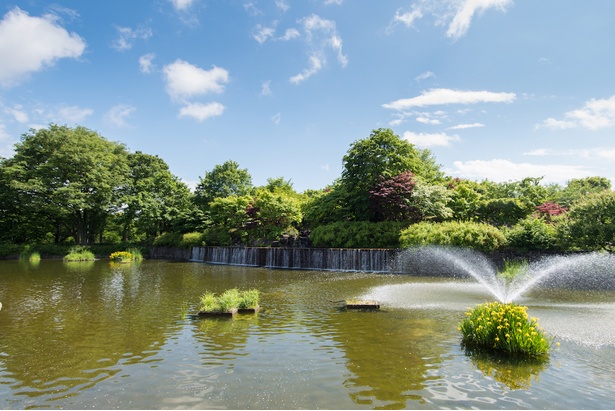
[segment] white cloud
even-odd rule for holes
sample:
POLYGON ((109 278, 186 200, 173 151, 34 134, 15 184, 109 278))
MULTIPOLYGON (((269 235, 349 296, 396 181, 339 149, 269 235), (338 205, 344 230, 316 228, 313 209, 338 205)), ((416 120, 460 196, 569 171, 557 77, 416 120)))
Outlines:
POLYGON ((416 97, 404 99, 400 99, 383 105, 384 108, 398 110, 402 110, 413 107, 421 107, 434 105, 457 104, 497 103, 503 102, 508 103, 514 101, 516 97, 515 93, 509 93, 482 91, 465 91, 439 88, 429 90, 416 97))
POLYGON ((338 5, 342 5, 342 4, 344 0, 325 0, 324 3, 326 5, 333 5, 331 4, 338 5))
POLYGON ((137 109, 135 107, 128 105, 122 104, 114 106, 106 113, 105 117, 108 123, 118 127, 127 127, 126 119, 137 109))
POLYGON ((20 105, 16 105, 12 108, 5 111, 10 114, 17 122, 22 123, 27 123, 29 118, 27 113, 24 111, 22 106, 20 105))
POLYGON ((290 82, 294 84, 298 84, 306 80, 310 77, 315 74, 322 69, 323 64, 321 58, 315 55, 311 55, 309 61, 310 63, 308 68, 305 69, 300 73, 290 78, 290 82))
POLYGON ((413 27, 416 20, 423 18, 423 12, 416 3, 414 4, 411 11, 404 12, 400 9, 396 10, 395 15, 393 18, 392 26, 390 28, 398 23, 401 23, 408 27, 413 27))
POLYGON ((279 40, 286 41, 291 40, 300 36, 300 34, 298 30, 294 28, 290 28, 286 30, 283 36, 279 37, 279 40))
POLYGON ((477 13, 481 13, 491 8, 498 9, 504 11, 508 5, 512 4, 512 0, 463 0, 459 5, 451 22, 447 31, 447 36, 452 38, 457 39, 465 35, 469 28, 473 17, 477 13))
POLYGON ((47 14, 42 17, 32 17, 20 9, 15 7, 4 16, 0 23, 0 86, 8 87, 16 85, 28 74, 42 70, 45 66, 51 66, 60 58, 79 58, 85 50, 86 42, 76 33, 70 33, 65 29, 57 24, 56 17, 47 14))
POLYGON ((473 128, 477 128, 484 127, 484 124, 480 123, 470 123, 466 124, 461 124, 454 126, 448 128, 448 129, 453 130, 466 129, 473 128))
POLYGON ((189 9, 192 5, 194 2, 194 0, 170 0, 170 1, 174 8, 178 11, 185 11, 189 9))
POLYGON ((205 70, 179 59, 174 62, 164 67, 163 71, 166 82, 166 89, 168 93, 173 99, 180 100, 203 94, 214 93, 222 93, 224 90, 224 85, 229 79, 229 75, 227 70, 215 66, 210 70, 205 70))
POLYGON ((128 50, 132 47, 134 40, 141 39, 147 39, 153 35, 151 29, 134 29, 127 27, 115 27, 118 33, 118 37, 112 44, 113 48, 119 51, 123 51, 128 50))
POLYGON ((300 20, 303 25, 306 40, 312 49, 314 50, 310 56, 309 61, 309 66, 300 73, 290 78, 291 83, 298 84, 304 81, 322 69, 326 63, 326 50, 331 49, 336 53, 336 57, 339 64, 344 68, 348 63, 348 57, 344 54, 342 46, 343 41, 337 32, 336 25, 334 21, 321 18, 317 15, 313 14, 300 20))
POLYGON ((81 123, 85 118, 93 113, 93 110, 88 108, 84 108, 77 106, 62 106, 58 111, 59 116, 65 121, 71 123, 81 123))
POLYGON ((281 115, 280 113, 276 113, 272 118, 273 123, 277 125, 279 125, 281 121, 281 115))
POLYGON ((507 7, 513 3, 513 0, 440 0, 436 1, 430 0, 416 0, 410 11, 396 10, 395 14, 387 30, 389 32, 393 28, 400 23, 411 28, 415 27, 418 20, 423 18, 427 15, 432 15, 435 20, 435 26, 448 26, 446 34, 447 36, 456 40, 465 35, 469 29, 472 21, 475 15, 480 14, 490 9, 496 9, 501 11, 505 11, 507 7))
POLYGON ((179 118, 186 117, 191 117, 199 121, 199 122, 212 117, 221 116, 225 110, 225 106, 217 102, 205 104, 201 103, 191 103, 181 108, 179 114, 179 118))
POLYGON ((153 61, 155 57, 155 53, 149 53, 144 55, 139 58, 139 64, 141 72, 148 74, 152 72, 155 68, 153 61))
POLYGON ((415 78, 416 82, 421 81, 431 78, 435 77, 435 75, 434 73, 430 71, 427 71, 423 73, 416 77, 415 78))
POLYGON ((278 8, 284 12, 288 11, 291 8, 286 0, 276 0, 275 3, 278 8))
POLYGON ((527 163, 516 163, 503 159, 494 159, 492 160, 474 160, 465 162, 459 161, 454 161, 452 170, 447 170, 447 173, 453 176, 475 180, 487 179, 496 182, 501 182, 519 180, 528 177, 544 177, 542 183, 564 183, 574 178, 582 178, 594 175, 591 170, 581 166, 555 165, 542 165, 527 163))
POLYGON ((269 80, 263 82, 261 88, 261 95, 264 96, 268 96, 272 95, 272 94, 270 86, 271 81, 269 80))
POLYGON ((260 24, 256 26, 254 34, 251 36, 260 44, 262 44, 274 36, 275 31, 275 27, 265 27, 260 24))
POLYGON ((591 130, 595 130, 603 128, 611 127, 615 125, 615 95, 607 99, 590 99, 582 108, 565 113, 564 120, 559 120, 551 118, 547 119, 537 126, 537 128, 543 127, 553 129, 567 129, 580 127, 591 130))
POLYGON ((420 147, 447 146, 456 141, 460 141, 459 137, 455 135, 451 136, 444 133, 417 133, 406 131, 402 138, 413 144, 420 147))
POLYGON ((431 118, 428 116, 420 116, 416 118, 416 121, 420 123, 432 125, 437 125, 441 124, 441 121, 438 119, 431 118))

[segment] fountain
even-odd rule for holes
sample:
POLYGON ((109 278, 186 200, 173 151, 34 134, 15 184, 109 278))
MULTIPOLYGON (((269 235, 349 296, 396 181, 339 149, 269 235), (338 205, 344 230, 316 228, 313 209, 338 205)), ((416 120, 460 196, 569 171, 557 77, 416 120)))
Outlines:
POLYGON ((509 281, 499 275, 496 265, 484 255, 474 250, 451 247, 428 246, 407 249, 398 255, 392 271, 403 273, 411 273, 416 275, 439 276, 474 279, 499 301, 505 303, 514 301, 530 290, 538 287, 576 289, 615 290, 615 256, 610 254, 590 253, 567 255, 546 256, 536 261, 532 262, 513 279, 509 281))

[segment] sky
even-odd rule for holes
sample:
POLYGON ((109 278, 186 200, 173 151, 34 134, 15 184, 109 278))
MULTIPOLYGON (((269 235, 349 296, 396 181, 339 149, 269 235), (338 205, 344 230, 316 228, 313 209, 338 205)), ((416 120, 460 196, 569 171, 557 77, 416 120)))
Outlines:
POLYGON ((374 129, 389 128, 419 148, 428 148, 447 175, 472 180, 517 181, 527 177, 542 177, 542 182, 563 184, 572 179, 598 175, 615 181, 615 1, 507 0, 134 0, 78 1, 0 0, 0 157, 10 158, 23 134, 54 124, 87 127, 111 141, 121 142, 130 150, 159 156, 169 165, 171 172, 192 188, 216 165, 232 160, 249 171, 255 185, 265 185, 269 177, 289 180, 297 191, 324 188, 342 175, 344 157, 353 142, 368 137, 374 129))

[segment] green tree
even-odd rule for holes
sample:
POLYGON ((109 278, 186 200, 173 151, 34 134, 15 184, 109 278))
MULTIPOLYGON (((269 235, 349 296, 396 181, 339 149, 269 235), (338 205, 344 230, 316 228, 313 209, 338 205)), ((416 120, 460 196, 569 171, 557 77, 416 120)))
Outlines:
POLYGON ((377 129, 367 138, 355 141, 343 159, 344 168, 340 180, 348 195, 347 202, 356 220, 373 220, 374 216, 369 207, 369 192, 383 179, 389 179, 402 173, 408 171, 423 178, 428 182, 433 182, 441 179, 443 175, 429 150, 421 150, 393 133, 391 129, 377 129))
POLYGON ((122 237, 124 241, 134 239, 130 237, 133 230, 137 239, 144 237, 152 241, 156 236, 165 232, 173 231, 174 225, 181 219, 191 212, 191 194, 188 187, 169 171, 168 165, 162 159, 157 156, 137 152, 128 155, 128 161, 130 169, 127 181, 122 191, 124 207, 120 218, 123 224, 122 237))
POLYGON ((4 162, 3 172, 5 180, 22 206, 21 211, 28 220, 37 219, 45 231, 54 226, 56 243, 61 240, 63 229, 69 232, 79 244, 85 245, 94 241, 97 236, 102 236, 107 217, 117 209, 118 191, 123 186, 128 169, 126 148, 121 144, 110 142, 95 132, 80 126, 73 128, 52 124, 46 129, 32 130, 22 136, 20 143, 16 144, 14 156, 4 162))
POLYGON ((611 190, 611 184, 608 179, 601 177, 594 176, 581 179, 573 179, 569 181, 564 189, 559 194, 557 203, 565 207, 570 207, 575 203, 584 199, 591 194, 609 190, 611 190))
POLYGON ((247 169, 240 169, 238 163, 230 160, 220 165, 216 165, 211 171, 207 172, 196 187, 195 192, 194 200, 198 207, 204 211, 208 210, 210 204, 214 199, 228 197, 232 195, 243 196, 249 193, 252 188, 252 178, 247 169))
POLYGON ((599 192, 591 194, 584 200, 575 203, 568 212, 568 224, 566 225, 568 238, 571 243, 576 246, 587 249, 594 250, 602 249, 611 252, 615 252, 615 192, 608 190, 604 190, 599 192))

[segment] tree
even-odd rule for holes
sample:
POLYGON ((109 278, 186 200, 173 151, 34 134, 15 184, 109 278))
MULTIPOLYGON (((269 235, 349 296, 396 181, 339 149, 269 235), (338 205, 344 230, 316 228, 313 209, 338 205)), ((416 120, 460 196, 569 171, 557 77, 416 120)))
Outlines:
POLYGON ((230 160, 220 165, 216 165, 212 171, 207 172, 196 187, 194 200, 198 207, 204 211, 208 209, 211 202, 217 198, 224 198, 232 195, 241 196, 247 195, 252 188, 252 180, 251 176, 246 169, 240 169, 238 163, 230 160))
POLYGON ((386 221, 397 221, 416 220, 420 218, 420 211, 414 206, 412 196, 414 188, 416 184, 413 173, 406 171, 387 179, 381 177, 381 181, 369 192, 370 209, 373 213, 373 222, 386 221))
POLYGON ((85 245, 94 241, 97 235, 102 236, 107 217, 117 206, 118 191, 123 186, 128 168, 126 148, 121 144, 110 142, 95 132, 80 126, 73 128, 51 124, 48 129, 32 130, 22 136, 20 143, 16 144, 14 157, 4 162, 4 178, 22 205, 21 211, 28 220, 38 219, 44 230, 55 229, 55 242, 62 240, 64 230, 74 237, 77 243, 85 245))
POLYGON ((164 232, 173 231, 173 225, 190 212, 191 208, 190 200, 191 194, 188 186, 170 172, 167 164, 157 156, 145 154, 139 151, 128 155, 128 161, 130 169, 126 185, 122 189, 124 207, 120 217, 123 224, 122 237, 124 241, 131 239, 131 232, 134 227, 137 238, 144 237, 151 240, 164 232))
POLYGON ((558 203, 563 206, 570 208, 574 203, 584 199, 591 194, 601 192, 607 190, 611 190, 611 182, 606 178, 594 176, 596 177, 589 177, 581 179, 573 179, 569 181, 564 189, 559 194, 558 203))
POLYGON ((421 150, 393 133, 391 129, 376 129, 368 138, 355 141, 343 159, 344 168, 341 178, 341 183, 345 188, 348 195, 347 202, 349 207, 353 212, 356 220, 374 220, 369 208, 369 192, 383 179, 388 179, 407 171, 422 177, 428 182, 433 182, 441 179, 443 175, 429 150, 421 150))
POLYGON ((584 248, 593 250, 600 249, 615 252, 615 192, 608 190, 604 190, 592 194, 584 200, 577 203, 572 207, 568 213, 569 222, 566 226, 569 239, 573 245, 584 248))

